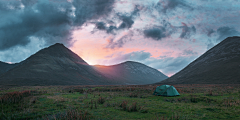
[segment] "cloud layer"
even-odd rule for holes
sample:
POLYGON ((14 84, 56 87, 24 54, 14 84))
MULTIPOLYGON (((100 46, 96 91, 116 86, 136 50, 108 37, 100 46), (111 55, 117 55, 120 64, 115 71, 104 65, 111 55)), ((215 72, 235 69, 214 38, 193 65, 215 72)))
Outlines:
POLYGON ((147 2, 144 0, 92 0, 88 1, 84 0, 61 0, 57 1, 51 0, 0 0, 0 61, 9 62, 19 62, 25 59, 29 56, 42 48, 53 44, 57 42, 63 43, 74 51, 77 51, 80 56, 83 54, 85 55, 83 59, 92 58, 96 64, 113 64, 130 60, 139 61, 158 69, 169 75, 174 74, 206 51, 226 38, 232 36, 236 36, 240 35, 240 25, 239 21, 240 1, 236 0, 219 0, 215 1, 205 0, 148 0, 147 2), (102 57, 94 57, 98 55, 102 55, 102 57))
POLYGON ((2 20, 0 26, 0 50, 6 50, 11 48, 15 46, 26 46, 31 41, 29 37, 37 37, 43 39, 46 43, 48 45, 58 42, 64 43, 65 45, 70 46, 72 41, 71 34, 73 30, 77 28, 82 26, 86 21, 106 16, 111 12, 113 8, 114 0, 94 0, 88 1, 80 0, 76 0, 72 2, 63 1, 59 2, 53 2, 44 0, 40 1, 29 1, 26 0, 22 1, 13 1, 7 2, 1 1, 0 11, 1 9, 0 15, 6 18, 2 20))

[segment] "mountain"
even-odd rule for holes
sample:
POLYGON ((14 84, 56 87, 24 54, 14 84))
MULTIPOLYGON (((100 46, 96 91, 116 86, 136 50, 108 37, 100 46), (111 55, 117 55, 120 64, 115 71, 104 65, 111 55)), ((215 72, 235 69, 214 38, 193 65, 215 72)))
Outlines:
POLYGON ((77 55, 67 48, 62 44, 57 43, 57 44, 51 46, 47 48, 43 49, 39 51, 35 54, 31 56, 24 61, 23 61, 17 66, 1 76, 0 79, 0 84, 7 85, 44 85, 88 85, 97 84, 101 85, 105 84, 109 84, 105 77, 95 70, 82 59, 77 55))
POLYGON ((239 84, 240 82, 240 37, 229 37, 218 44, 209 50, 186 67, 182 70, 171 77, 165 80, 160 82, 162 84, 235 84, 239 84))
POLYGON ((42 85, 114 85, 137 84, 150 84, 162 80, 166 76, 154 69, 142 64, 134 62, 127 62, 123 64, 116 65, 115 67, 105 67, 110 69, 115 72, 114 76, 110 76, 108 69, 103 69, 100 67, 91 66, 76 54, 67 48, 62 44, 57 43, 47 48, 42 49, 25 60, 21 62, 15 67, 9 70, 0 76, 0 85, 17 85, 21 86, 42 85), (112 70, 113 68, 116 70, 112 70))
POLYGON ((109 66, 104 66, 98 65, 94 66, 96 70, 97 70, 103 74, 109 79, 112 81, 119 82, 124 82, 124 84, 148 84, 155 83, 158 81, 160 81, 168 78, 167 76, 157 70, 140 63, 131 61, 128 61, 120 64, 109 66))
POLYGON ((18 65, 19 64, 11 64, 5 63, 0 61, 0 75, 4 74, 4 73, 18 65))

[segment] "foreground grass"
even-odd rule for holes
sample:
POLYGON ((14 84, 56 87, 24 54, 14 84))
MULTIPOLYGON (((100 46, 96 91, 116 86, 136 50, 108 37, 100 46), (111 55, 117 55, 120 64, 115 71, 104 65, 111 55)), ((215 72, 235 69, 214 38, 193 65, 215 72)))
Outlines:
POLYGON ((181 95, 176 97, 164 97, 151 95, 156 87, 157 86, 148 85, 143 86, 48 86, 40 87, 42 86, 24 87, 1 88, 0 95, 0 105, 1 109, 0 114, 0 118, 4 120, 13 119, 37 119, 41 120, 50 119, 80 119, 102 119, 106 120, 119 119, 157 119, 161 120, 170 119, 187 119, 191 120, 198 119, 240 119, 240 85, 174 85, 181 95))

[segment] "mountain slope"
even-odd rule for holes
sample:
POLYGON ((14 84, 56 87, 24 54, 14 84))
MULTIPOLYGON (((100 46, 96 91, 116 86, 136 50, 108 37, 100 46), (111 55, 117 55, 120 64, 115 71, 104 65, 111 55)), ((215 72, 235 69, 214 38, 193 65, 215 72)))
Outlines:
POLYGON ((18 65, 19 64, 11 64, 5 63, 0 61, 0 75, 4 74, 4 73, 18 65))
POLYGON ((63 45, 58 43, 56 44, 51 46, 47 48, 41 50, 24 61, 22 62, 16 67, 10 70, 6 73, 1 76, 0 79, 0 84, 4 84, 4 85, 8 84, 25 85, 74 85, 79 84, 77 85, 106 84, 110 84, 104 79, 107 79, 95 70, 90 66, 82 59, 77 55, 63 45))
POLYGON ((229 84, 240 83, 240 37, 229 37, 221 42, 217 45, 205 53, 182 70, 171 77, 159 83, 164 84, 229 84))
POLYGON ((117 65, 110 67, 96 67, 88 65, 84 60, 67 48, 62 44, 57 43, 57 44, 51 46, 47 48, 41 50, 36 53, 25 60, 21 62, 15 67, 9 70, 5 73, 0 76, 0 85, 18 85, 22 86, 37 85, 114 85, 137 84, 150 84, 168 78, 158 71, 145 65, 139 63, 133 62, 128 62, 117 65), (109 74, 109 69, 115 74, 109 74))
POLYGON ((118 82, 123 82, 126 84, 148 84, 155 83, 157 82, 165 79, 168 78, 168 77, 157 70, 140 63, 129 61, 116 65, 108 66, 99 66, 101 65, 94 66, 96 70, 100 71, 103 74, 108 78, 113 81, 118 82))

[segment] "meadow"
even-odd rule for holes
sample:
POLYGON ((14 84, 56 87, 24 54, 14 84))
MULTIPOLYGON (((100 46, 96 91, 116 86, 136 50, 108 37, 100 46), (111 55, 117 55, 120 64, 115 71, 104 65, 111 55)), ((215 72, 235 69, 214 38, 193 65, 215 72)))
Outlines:
POLYGON ((0 116, 1 120, 21 120, 25 119, 48 120, 84 120, 88 119, 107 120, 118 120, 125 119, 129 120, 133 119, 150 120, 181 120, 210 119, 228 119, 236 120, 240 119, 240 85, 228 85, 224 84, 218 85, 188 84, 184 85, 174 85, 180 94, 180 96, 172 97, 165 97, 152 95, 153 92, 158 85, 139 85, 117 86, 29 86, 19 87, 15 86, 3 87, 0 88, 0 116))

